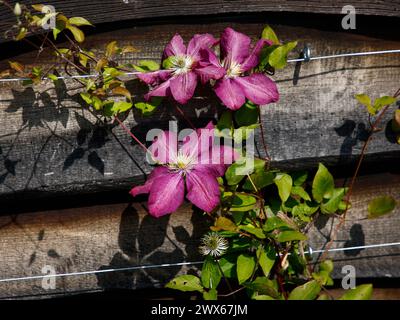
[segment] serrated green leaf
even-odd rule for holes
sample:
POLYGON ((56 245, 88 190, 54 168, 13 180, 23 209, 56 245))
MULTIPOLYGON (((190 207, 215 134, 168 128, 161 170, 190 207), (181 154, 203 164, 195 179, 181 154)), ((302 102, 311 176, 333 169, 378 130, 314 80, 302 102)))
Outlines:
POLYGON ((239 284, 242 284, 249 279, 252 275, 255 269, 256 265, 255 257, 247 254, 240 254, 237 260, 237 265, 236 274, 237 272, 238 280, 239 284))
POLYGON ((175 278, 168 283, 167 283, 165 287, 167 288, 174 289, 186 292, 189 291, 197 291, 202 293, 204 290, 202 286, 199 278, 193 275, 182 275, 175 278))
POLYGON ((286 202, 290 195, 292 187, 292 179, 290 175, 282 173, 278 173, 274 179, 275 184, 278 188, 278 192, 282 202, 286 202))
POLYGON ((329 172, 327 168, 321 163, 320 162, 318 170, 314 178, 312 186, 312 193, 313 197, 317 202, 321 202, 324 198, 330 198, 332 195, 334 188, 334 181, 333 177, 329 172))
POLYGON ((201 273, 201 282, 204 288, 213 289, 217 288, 222 276, 216 261, 215 261, 213 257, 209 256, 207 256, 204 261, 201 273))
POLYGON ((321 290, 321 287, 317 280, 312 280, 302 285, 295 288, 289 295, 288 300, 314 300, 318 295, 321 290))
POLYGON ((379 217, 389 213, 395 209, 396 205, 396 201, 393 197, 389 196, 381 196, 376 198, 369 202, 368 207, 368 218, 371 219, 379 217))
POLYGON ((280 45, 280 42, 276 34, 272 28, 268 25, 266 25, 262 32, 261 37, 263 39, 269 40, 273 42, 272 43, 276 45, 280 45))
POLYGON ((335 188, 332 193, 332 195, 329 200, 325 203, 321 203, 321 212, 324 214, 332 214, 338 211, 339 209, 340 203, 341 203, 346 191, 346 188, 335 188))
POLYGON ((373 291, 373 287, 372 284, 362 284, 364 285, 360 285, 353 289, 348 290, 339 300, 370 300, 372 296, 373 291))
POLYGON ((303 241, 307 240, 307 236, 302 233, 298 231, 282 231, 276 236, 276 240, 279 242, 299 241, 303 241))
POLYGON ((273 50, 269 56, 269 64, 276 69, 281 69, 285 67, 287 63, 287 57, 289 52, 294 49, 297 45, 297 41, 293 41, 280 46, 274 50, 273 50))

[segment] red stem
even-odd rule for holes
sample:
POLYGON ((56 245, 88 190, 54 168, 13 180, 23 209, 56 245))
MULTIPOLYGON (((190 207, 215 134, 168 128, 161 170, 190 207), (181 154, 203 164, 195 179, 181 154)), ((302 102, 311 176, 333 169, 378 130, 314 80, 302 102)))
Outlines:
POLYGON ((147 152, 148 152, 148 150, 144 144, 126 127, 118 117, 119 116, 115 116, 115 118, 114 118, 124 130, 130 136, 147 152))

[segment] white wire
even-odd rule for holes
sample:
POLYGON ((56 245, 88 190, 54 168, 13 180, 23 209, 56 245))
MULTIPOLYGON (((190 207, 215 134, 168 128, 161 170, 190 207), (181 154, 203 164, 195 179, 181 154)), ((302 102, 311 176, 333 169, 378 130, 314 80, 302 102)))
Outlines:
MULTIPOLYGON (((164 264, 136 266, 120 268, 112 268, 108 269, 87 271, 67 273, 53 274, 42 275, 12 278, 0 279, 0 283, 3 282, 8 282, 24 280, 45 279, 43 278, 61 277, 74 276, 95 274, 126 271, 139 270, 149 269, 156 268, 162 268, 178 266, 196 265, 204 263, 201 261, 195 261, 193 262, 185 262, 164 264)), ((318 250, 313 250, 310 246, 308 251, 304 253, 308 254, 321 253, 326 251, 331 252, 366 249, 384 247, 392 246, 396 246, 400 245, 400 242, 395 242, 393 243, 375 244, 371 245, 357 246, 341 248, 336 248, 325 250, 324 249, 318 250)))
MULTIPOLYGON (((335 58, 346 57, 359 56, 376 55, 381 54, 400 53, 400 49, 394 49, 392 50, 386 50, 376 51, 362 52, 348 53, 332 55, 323 56, 309 57, 309 59, 305 58, 291 59, 287 60, 288 63, 302 62, 305 61, 318 60, 335 58)), ((88 74, 86 75, 82 75, 62 76, 58 76, 57 79, 69 79, 86 78, 97 77, 99 74, 88 74)), ((2 82, 16 82, 21 81, 32 80, 29 78, 5 78, 0 80, 0 84, 2 82)), ((127 72, 123 75, 136 75, 141 72, 127 72)), ((48 80, 50 79, 45 77, 41 80, 48 80)))

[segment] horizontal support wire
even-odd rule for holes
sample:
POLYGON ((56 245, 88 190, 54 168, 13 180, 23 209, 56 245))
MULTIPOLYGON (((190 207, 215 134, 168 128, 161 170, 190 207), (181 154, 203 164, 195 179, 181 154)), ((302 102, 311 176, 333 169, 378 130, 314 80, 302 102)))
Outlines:
MULTIPOLYGON (((186 262, 172 263, 149 265, 134 266, 128 267, 118 268, 114 268, 99 270, 95 270, 69 273, 51 274, 31 276, 21 277, 12 278, 0 279, 0 283, 3 282, 8 282, 26 280, 30 280, 50 278, 57 277, 64 277, 86 275, 106 273, 114 272, 118 272, 140 270, 173 267, 180 266, 199 265, 203 263, 203 261, 195 261, 191 262, 186 262)), ((375 244, 369 245, 348 247, 342 248, 335 248, 326 250, 326 251, 331 252, 345 251, 366 249, 387 247, 392 246, 400 246, 400 242, 395 242, 393 243, 375 244)), ((310 254, 326 252, 324 249, 318 250, 313 250, 310 246, 308 251, 304 254, 310 254)))
MULTIPOLYGON (((292 59, 288 59, 287 62, 289 63, 306 62, 318 60, 338 58, 346 57, 365 56, 373 55, 386 54, 400 53, 400 49, 386 50, 375 51, 361 52, 347 53, 312 57, 310 54, 310 49, 307 46, 302 52, 303 57, 305 52, 307 55, 302 58, 292 59)), ((87 74, 85 75, 59 76, 57 76, 57 79, 71 79, 90 78, 94 78, 100 75, 98 74, 87 74)), ((15 82, 31 80, 31 78, 3 78, 5 79, 0 79, 0 83, 3 82, 15 82)), ((139 74, 141 72, 125 72, 124 75, 128 76, 135 75, 139 74)), ((41 80, 50 80, 49 78, 45 77, 41 80)))

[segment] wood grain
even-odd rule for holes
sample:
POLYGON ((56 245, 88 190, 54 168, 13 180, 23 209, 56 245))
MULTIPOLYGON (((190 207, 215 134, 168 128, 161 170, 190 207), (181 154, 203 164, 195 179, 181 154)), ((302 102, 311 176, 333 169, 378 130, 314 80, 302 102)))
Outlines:
MULTIPOLYGON (((127 190, 131 185, 141 183, 151 168, 145 161, 142 149, 116 124, 101 125, 80 107, 74 85, 68 81, 55 89, 51 83, 44 83, 33 88, 25 88, 17 83, 2 83, 0 87, 0 123, 1 127, 0 146, 0 197, 14 200, 57 194, 69 194, 120 189, 127 190)), ((367 92, 373 97, 395 92, 400 82, 400 64, 399 55, 386 55, 314 61, 297 67, 292 64, 274 76, 281 94, 280 103, 263 107, 262 114, 265 135, 275 166, 290 169, 313 168, 320 161, 333 165, 350 166, 356 158, 366 137, 367 115, 362 106, 358 105, 353 97, 355 93, 367 92)), ((212 32, 216 36, 229 25, 256 38, 264 25, 253 23, 215 23, 209 24, 144 26, 105 33, 88 38, 87 46, 101 51, 109 40, 117 40, 122 44, 133 44, 140 52, 124 56, 121 61, 134 62, 140 59, 159 59, 163 48, 173 34, 179 32, 186 40, 196 33, 212 32)), ((283 26, 273 26, 284 41, 298 39, 300 49, 305 42, 310 44, 314 56, 344 52, 392 49, 399 47, 400 42, 337 32, 328 32, 307 28, 283 26)), ((148 130, 152 128, 168 129, 168 120, 178 120, 180 128, 187 127, 185 120, 170 105, 165 104, 152 117, 142 117, 136 112, 130 113, 125 123, 144 142, 148 130)), ((383 130, 377 133, 369 147, 367 160, 383 163, 387 160, 395 161, 400 156, 400 146, 394 143, 387 129, 391 114, 396 107, 392 106, 383 122, 383 130)), ((183 107, 184 111, 196 126, 204 125, 215 117, 213 102, 203 98, 200 92, 188 105, 183 107)), ((36 52, 15 56, 15 60, 30 64, 34 59, 36 52)), ((40 58, 44 65, 51 63, 51 58, 44 53, 40 58)), ((263 153, 259 132, 256 139, 258 152, 263 153)), ((133 81, 128 85, 132 91, 141 90, 133 81)))
MULTIPOLYGON (((99 3, 94 4, 90 1, 64 0, 53 0, 47 4, 55 6, 56 10, 64 13, 68 16, 82 16, 88 19, 94 23, 101 23, 125 20, 181 16, 202 15, 211 15, 232 13, 271 12, 301 12, 312 13, 341 14, 342 8, 350 3, 344 0, 334 1, 318 1, 314 0, 308 1, 250 0, 209 0, 203 1, 183 0, 168 2, 160 0, 104 0, 99 3)), ((400 4, 399 0, 382 1, 366 0, 353 0, 351 5, 355 7, 357 15, 363 15, 400 16, 400 4)), ((13 17, 7 8, 0 6, 0 30, 14 22, 13 17)), ((31 0, 18 2, 28 5, 36 3, 38 1, 31 0)), ((18 1, 9 1, 12 5, 18 1)))
MULTIPOLYGON (((156 268, 152 269, 64 277, 56 279, 56 288, 47 290, 42 287, 42 279, 1 282, 1 279, 41 275, 43 266, 52 266, 57 273, 66 273, 101 270, 142 265, 172 263, 201 260, 197 249, 200 237, 207 228, 206 216, 186 203, 174 214, 158 219, 148 216, 145 203, 136 202, 53 210, 0 216, 0 298, 9 297, 33 296, 37 298, 59 294, 79 293, 118 288, 133 289, 163 286, 168 280, 180 273, 191 271, 196 272, 198 266, 156 268)), ((357 183, 352 201, 353 205, 347 216, 348 221, 338 234, 338 239, 333 246, 337 248, 399 241, 398 231, 400 227, 400 206, 391 214, 375 220, 366 220, 368 201, 376 194, 392 194, 396 199, 400 200, 400 176, 386 174, 363 177, 357 183)), ((342 279, 341 267, 348 264, 355 266, 357 279, 368 278, 400 277, 400 246, 394 247, 378 248, 328 254, 335 262, 334 278, 342 279)), ((310 233, 310 244, 314 250, 322 248, 326 242, 331 224, 336 224, 331 220, 321 219, 310 233)), ((342 181, 337 181, 337 186, 341 186, 342 181)))

